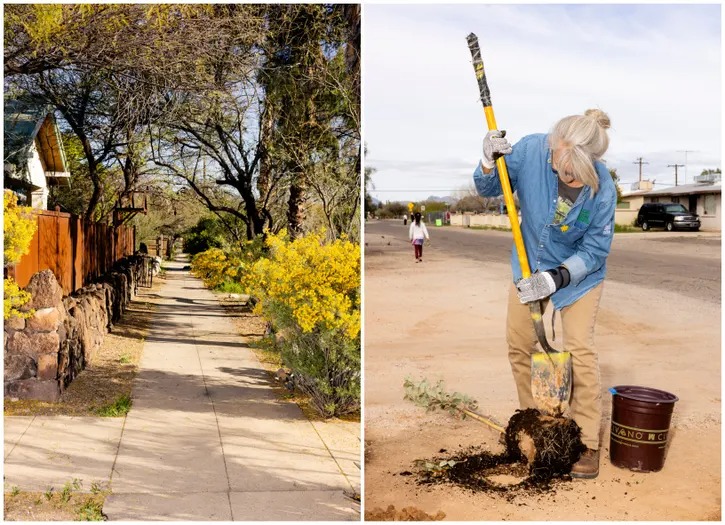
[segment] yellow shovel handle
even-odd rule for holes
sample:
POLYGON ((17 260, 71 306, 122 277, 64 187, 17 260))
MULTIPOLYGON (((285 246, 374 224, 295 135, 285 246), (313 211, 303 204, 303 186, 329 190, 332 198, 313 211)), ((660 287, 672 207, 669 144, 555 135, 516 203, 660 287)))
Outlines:
MULTIPOLYGON (((523 278, 529 278, 531 274, 518 217, 506 164, 504 157, 500 156, 496 161, 500 182, 502 187, 504 200, 511 225, 516 250, 523 278)), ((483 108, 489 130, 498 130, 492 106, 487 106, 483 108)))

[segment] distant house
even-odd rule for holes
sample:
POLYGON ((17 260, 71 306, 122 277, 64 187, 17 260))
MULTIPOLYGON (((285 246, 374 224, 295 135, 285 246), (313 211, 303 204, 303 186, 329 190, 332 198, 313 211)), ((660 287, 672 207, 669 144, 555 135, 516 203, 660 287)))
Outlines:
POLYGON ((56 185, 69 185, 70 179, 61 137, 52 110, 45 106, 34 106, 14 100, 6 100, 4 106, 4 188, 13 190, 18 196, 21 204, 38 209, 47 209, 49 187, 56 185))
POLYGON ((652 185, 643 180, 639 189, 622 193, 622 202, 618 205, 615 216, 615 224, 628 225, 633 225, 640 207, 647 202, 673 202, 682 204, 691 212, 697 213, 701 218, 701 229, 720 231, 722 218, 721 205, 721 173, 700 175, 695 177, 695 183, 675 186, 661 189, 651 189, 652 185))

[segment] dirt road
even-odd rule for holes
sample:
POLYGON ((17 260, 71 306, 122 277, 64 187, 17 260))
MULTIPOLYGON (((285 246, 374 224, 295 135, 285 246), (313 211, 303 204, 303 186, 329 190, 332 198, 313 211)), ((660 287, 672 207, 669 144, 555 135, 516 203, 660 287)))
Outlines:
MULTIPOLYGON (((721 513, 720 238, 711 235, 650 233, 616 235, 599 316, 596 339, 599 350, 603 390, 602 458, 599 478, 589 481, 575 480, 535 499, 509 501, 500 497, 468 492, 452 486, 418 486, 413 476, 400 476, 401 472, 414 470, 413 461, 435 457, 442 448, 452 452, 474 445, 482 445, 494 452, 502 451, 497 434, 474 420, 459 421, 444 413, 428 413, 403 399, 404 378, 444 380, 449 388, 475 397, 481 411, 505 423, 518 406, 506 354, 505 335, 505 306, 510 277, 509 258, 511 242, 510 233, 431 227, 432 247, 425 247, 424 263, 415 265, 406 230, 399 221, 367 223, 365 240, 365 434, 366 448, 364 509, 369 518, 374 509, 414 507, 432 516, 442 510, 448 520, 720 520, 721 513), (665 467, 658 473, 637 473, 614 467, 609 460, 610 387, 627 384, 654 387, 677 394, 665 467)), ((545 319, 551 337, 549 315, 545 319)), ((557 335, 562 333, 557 317, 557 335)))

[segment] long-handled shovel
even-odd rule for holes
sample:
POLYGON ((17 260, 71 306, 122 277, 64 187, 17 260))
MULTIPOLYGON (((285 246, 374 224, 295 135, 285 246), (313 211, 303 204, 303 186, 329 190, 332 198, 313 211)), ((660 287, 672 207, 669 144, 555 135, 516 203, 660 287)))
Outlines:
MULTIPOLYGON (((544 352, 532 353, 532 393, 538 409, 543 412, 557 416, 562 414, 568 407, 572 386, 572 367, 570 352, 560 352, 551 347, 547 341, 542 315, 542 306, 540 300, 529 303, 531 315, 538 340, 544 352)), ((529 278, 531 274, 506 165, 505 159, 502 155, 496 162, 508 216, 511 224, 514 242, 523 278, 529 278)), ((477 37, 472 32, 467 38, 486 119, 489 130, 498 130, 493 110, 477 37)))

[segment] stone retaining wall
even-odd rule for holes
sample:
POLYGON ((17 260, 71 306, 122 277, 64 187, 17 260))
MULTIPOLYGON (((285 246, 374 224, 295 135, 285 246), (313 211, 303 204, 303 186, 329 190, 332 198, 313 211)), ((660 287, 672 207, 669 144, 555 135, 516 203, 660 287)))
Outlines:
POLYGON ((4 328, 4 394, 7 399, 33 399, 53 402, 58 401, 62 392, 83 369, 103 342, 104 336, 121 318, 133 296, 135 281, 135 258, 128 258, 118 262, 112 273, 105 276, 99 283, 89 285, 66 297, 51 270, 35 273, 25 290, 31 293, 32 300, 24 307, 25 311, 35 310, 34 315, 28 319, 12 318, 5 321, 4 328))

